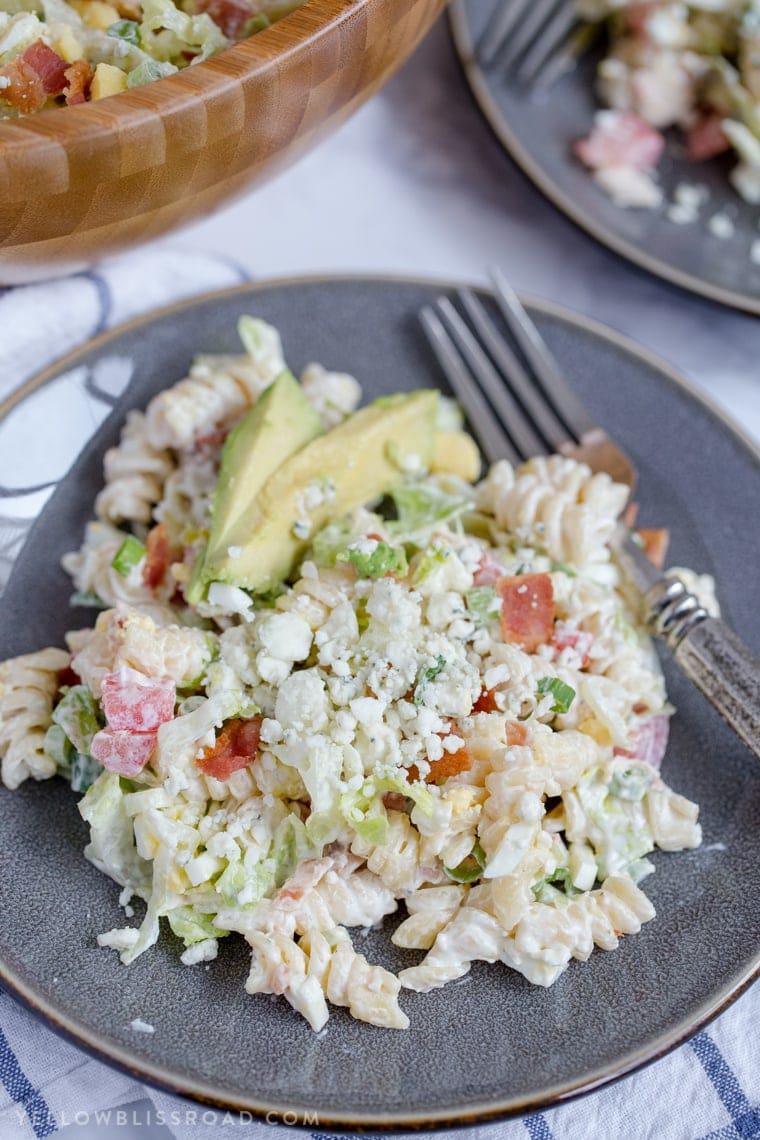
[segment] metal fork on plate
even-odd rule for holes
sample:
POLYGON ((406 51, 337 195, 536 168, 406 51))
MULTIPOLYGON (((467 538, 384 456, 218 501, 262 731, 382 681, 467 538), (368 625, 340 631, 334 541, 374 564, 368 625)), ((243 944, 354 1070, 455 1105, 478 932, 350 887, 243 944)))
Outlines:
MULTIPOLYGON (((555 451, 586 463, 595 472, 603 471, 633 489, 636 476, 632 462, 610 436, 597 425, 566 382, 559 367, 515 293, 500 273, 493 273, 494 299, 514 345, 506 338, 473 291, 461 288, 457 294, 462 312, 445 296, 419 314, 430 344, 490 463, 505 458, 514 463, 555 451)), ((623 570, 644 596, 651 631, 667 643, 681 669, 697 686, 756 757, 760 758, 760 662, 720 618, 712 618, 678 578, 663 575, 632 540, 628 529, 621 523, 613 545, 623 570)))
POLYGON ((590 46, 597 34, 594 26, 578 18, 573 0, 497 0, 493 13, 478 42, 476 55, 482 65, 488 67, 495 65, 512 69, 518 82, 537 90, 546 90, 561 77, 590 46))

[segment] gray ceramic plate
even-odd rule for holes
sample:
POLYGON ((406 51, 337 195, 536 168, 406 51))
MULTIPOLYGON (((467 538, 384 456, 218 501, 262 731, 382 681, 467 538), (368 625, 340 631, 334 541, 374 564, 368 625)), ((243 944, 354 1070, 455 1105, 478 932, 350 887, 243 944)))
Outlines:
MULTIPOLYGON (((433 1127, 524 1112, 620 1076, 683 1040, 736 996, 756 975, 760 958, 760 909, 756 881, 760 857, 760 769, 687 683, 669 670, 669 689, 678 710, 666 765, 667 779, 702 806, 705 844, 696 852, 657 856, 657 874, 646 882, 659 916, 612 954, 597 952, 585 966, 575 962, 550 990, 538 989, 504 968, 477 966, 466 981, 430 995, 402 994, 412 1027, 406 1034, 372 1029, 335 1010, 324 1035, 317 1038, 283 1000, 245 996, 246 947, 230 938, 209 970, 182 967, 170 934, 128 969, 95 943, 97 933, 123 923, 115 886, 82 858, 85 834, 72 794, 58 780, 0 793, 0 975, 20 996, 79 1043, 145 1079, 203 1100, 253 1111, 316 1113, 323 1128, 433 1127), (151 1037, 128 1028, 136 1016, 157 1027, 151 1037)), ((442 287, 420 282, 333 279, 249 286, 186 303, 101 337, 45 374, 0 424, 0 453, 5 425, 35 436, 39 458, 63 428, 41 422, 45 393, 67 390, 70 409, 84 390, 113 393, 131 377, 114 409, 58 486, 25 543, 0 606, 0 658, 62 641, 64 631, 89 617, 68 609, 69 583, 57 566, 61 554, 78 543, 99 485, 103 449, 115 441, 126 411, 185 374, 193 352, 235 350, 237 315, 253 312, 279 325, 294 369, 313 359, 358 374, 369 398, 390 390, 440 383, 415 315, 442 287), (35 420, 23 410, 34 399, 41 401, 35 420)), ((757 451, 666 368, 614 333, 542 303, 533 308, 541 328, 591 410, 621 441, 640 468, 641 521, 672 528, 674 560, 717 575, 727 616, 754 649, 760 648, 760 609, 751 576, 760 561, 760 535, 752 522, 760 492, 760 458, 757 451)), ((386 929, 360 943, 370 958, 395 969, 419 957, 393 948, 386 929)))
POLYGON ((454 0, 450 10, 455 44, 474 95, 486 119, 508 152, 540 190, 564 213, 602 243, 643 268, 692 292, 760 315, 760 265, 750 261, 749 247, 760 235, 757 228, 760 210, 741 201, 726 179, 733 162, 726 156, 696 165, 677 155, 677 146, 670 141, 661 167, 661 182, 669 202, 678 183, 702 184, 710 193, 699 222, 684 226, 667 219, 665 206, 657 211, 620 209, 594 183, 589 173, 572 155, 572 143, 589 132, 595 108, 594 81, 598 54, 590 53, 545 96, 532 96, 498 68, 480 69, 473 50, 493 10, 502 0, 454 0), (709 234, 705 220, 718 211, 727 213, 735 223, 734 236, 726 241, 709 234))

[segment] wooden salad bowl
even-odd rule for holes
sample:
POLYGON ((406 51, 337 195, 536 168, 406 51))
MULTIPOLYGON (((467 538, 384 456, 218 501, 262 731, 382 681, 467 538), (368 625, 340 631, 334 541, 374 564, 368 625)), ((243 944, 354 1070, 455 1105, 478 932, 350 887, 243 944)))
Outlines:
POLYGON ((0 122, 0 283, 15 284, 83 267, 102 257, 162 235, 177 226, 199 218, 287 164, 338 125, 382 85, 411 52, 445 4, 445 0, 312 0, 269 28, 202 63, 165 78, 97 102, 44 111, 24 119, 0 122))

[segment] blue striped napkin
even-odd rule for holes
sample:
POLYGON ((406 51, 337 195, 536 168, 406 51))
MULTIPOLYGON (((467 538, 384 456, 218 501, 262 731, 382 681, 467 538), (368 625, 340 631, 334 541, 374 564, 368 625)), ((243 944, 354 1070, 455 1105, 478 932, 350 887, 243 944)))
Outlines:
MULTIPOLYGON (((751 1140, 760 1136, 760 987, 756 985, 714 1022, 673 1053, 621 1081, 562 1106, 526 1118, 456 1133, 458 1138, 484 1140, 751 1140)), ((0 990, 0 1139, 31 1140, 62 1132, 73 1140, 95 1137, 175 1137, 179 1140, 280 1140, 293 1129, 242 1119, 154 1090, 97 1061, 56 1036, 8 995, 0 990)))
MULTIPOLYGON (((717 1020, 671 1054, 626 1079, 557 1108, 518 1120, 458 1132, 464 1140, 685 1140, 749 1140, 760 1137, 760 986, 755 985, 717 1020)), ((180 1140, 217 1140, 226 1136, 240 1140, 277 1140, 291 1131, 286 1121, 264 1124, 210 1109, 150 1088, 96 1060, 60 1038, 0 988, 0 1140, 29 1140, 60 1134, 73 1140, 107 1137, 149 1140, 173 1136, 180 1140)), ((227 260, 170 246, 158 246, 105 264, 96 271, 22 288, 0 290, 0 399, 33 373, 101 330, 177 298, 237 283, 247 275, 227 260)))

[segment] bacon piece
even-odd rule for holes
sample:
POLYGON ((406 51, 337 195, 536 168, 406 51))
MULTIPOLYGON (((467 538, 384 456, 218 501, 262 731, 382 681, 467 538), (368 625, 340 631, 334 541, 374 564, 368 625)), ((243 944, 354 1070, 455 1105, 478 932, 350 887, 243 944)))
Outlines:
POLYGON ((383 794, 382 801, 387 810, 404 811, 406 807, 406 798, 403 793, 390 791, 383 794))
POLYGON ((11 82, 0 90, 0 98, 22 114, 28 114, 41 110, 48 98, 42 79, 36 70, 21 56, 13 60, 0 70, 0 75, 11 82))
POLYGON ((502 637, 505 642, 519 644, 528 652, 534 652, 538 646, 550 641, 554 623, 554 602, 552 581, 548 574, 531 573, 512 577, 501 577, 495 586, 502 599, 500 619, 502 637))
POLYGON ((175 682, 169 678, 150 678, 126 665, 122 665, 119 670, 106 675, 102 682, 102 702, 108 728, 143 733, 157 730, 161 725, 173 719, 176 696, 175 682))
POLYGON ((66 68, 65 75, 68 84, 63 90, 67 105, 75 105, 85 102, 88 97, 90 84, 93 77, 93 71, 89 64, 83 59, 78 59, 66 68))
POLYGON ((23 60, 36 71, 40 78, 47 94, 59 94, 66 85, 66 71, 69 65, 65 60, 42 41, 38 40, 29 46, 22 55, 23 60))
POLYGON ((505 731, 506 741, 508 746, 525 746, 528 742, 528 730, 525 724, 518 721, 506 721, 505 731))
POLYGON ((246 767, 257 756, 262 720, 261 715, 248 719, 234 719, 226 724, 217 738, 215 744, 206 748, 197 763, 202 772, 216 779, 225 780, 233 773, 246 767))
POLYGON ((670 533, 668 529, 662 528, 643 528, 636 532, 643 543, 646 556, 658 569, 663 569, 669 543, 670 533))
POLYGON ((167 530, 164 524, 158 524, 149 531, 146 542, 146 553, 142 576, 144 585, 149 589, 155 589, 163 584, 173 557, 173 552, 170 544, 167 530))
POLYGON ((109 771, 125 776, 134 776, 141 772, 150 758, 155 746, 156 732, 139 733, 108 727, 97 732, 92 740, 91 755, 109 771))
POLYGON ((33 43, 15 60, 2 69, 0 75, 10 80, 10 85, 0 90, 0 97, 24 114, 40 110, 45 104, 48 97, 62 92, 66 84, 67 62, 42 41, 38 40, 33 43))
POLYGON ((494 585, 504 573, 504 567, 493 557, 489 551, 484 551, 473 576, 473 581, 475 586, 481 586, 494 585))
POLYGON ((721 154, 730 149, 731 144, 723 128, 724 116, 713 111, 704 115, 688 129, 686 136, 687 152, 688 158, 694 161, 699 161, 709 159, 721 154))
POLYGON ((75 686, 81 684, 81 678, 70 665, 58 671, 58 688, 75 686))
POLYGON ((665 146, 663 135, 632 111, 604 111, 596 115, 594 128, 588 137, 575 143, 574 151, 585 165, 593 169, 616 167, 632 168, 644 172, 650 172, 656 167, 665 146))
POLYGON ((245 0, 200 0, 196 7, 196 12, 201 13, 205 12, 229 39, 238 39, 241 35, 246 24, 251 18, 257 14, 257 9, 245 0))
POLYGON ((215 449, 222 446, 230 432, 229 426, 220 426, 196 438, 193 442, 193 451, 199 451, 205 449, 215 449))

